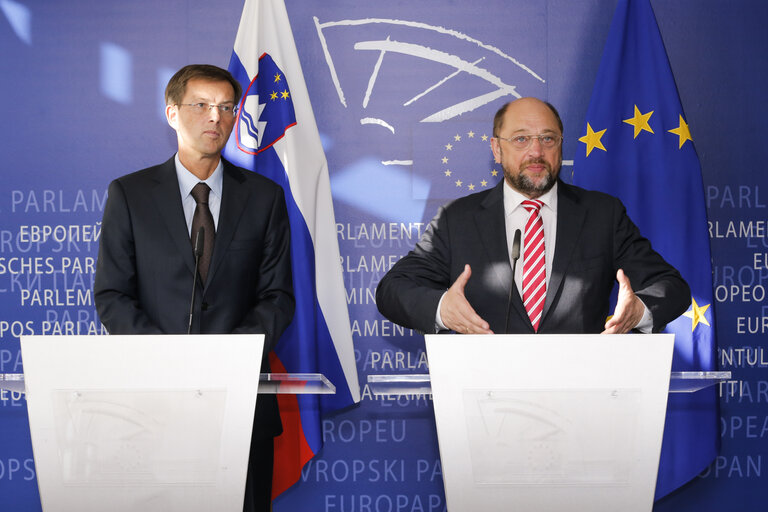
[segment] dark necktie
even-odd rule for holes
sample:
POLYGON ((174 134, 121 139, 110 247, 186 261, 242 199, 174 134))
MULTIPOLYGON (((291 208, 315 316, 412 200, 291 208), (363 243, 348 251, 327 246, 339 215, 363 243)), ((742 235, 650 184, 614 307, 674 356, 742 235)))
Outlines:
POLYGON ((198 269, 203 285, 206 281, 214 245, 215 227, 213 219, 208 203, 210 189, 207 184, 201 182, 193 187, 191 194, 197 204, 193 215, 191 235, 193 245, 200 227, 204 227, 204 241, 203 252, 200 258, 198 269))

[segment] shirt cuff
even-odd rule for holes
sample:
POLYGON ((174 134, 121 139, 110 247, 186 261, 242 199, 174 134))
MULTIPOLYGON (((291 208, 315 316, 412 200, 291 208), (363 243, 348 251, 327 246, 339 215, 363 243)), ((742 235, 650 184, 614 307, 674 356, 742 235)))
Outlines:
POLYGON ((644 306, 644 313, 641 319, 635 327, 639 331, 645 334, 652 333, 653 327, 653 318, 651 313, 649 309, 645 305, 642 300, 638 298, 644 306))
POLYGON ((448 328, 443 324, 442 319, 440 314, 441 306, 443 300, 447 292, 446 290, 442 295, 438 304, 435 316, 435 332, 442 330, 448 330, 448 328))

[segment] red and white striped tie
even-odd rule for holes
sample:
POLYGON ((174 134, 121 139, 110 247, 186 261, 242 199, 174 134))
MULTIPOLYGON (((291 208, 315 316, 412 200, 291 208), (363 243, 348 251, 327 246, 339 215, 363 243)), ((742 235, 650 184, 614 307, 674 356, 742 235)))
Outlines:
POLYGON ((546 290, 546 274, 545 251, 543 223, 540 214, 540 209, 544 203, 538 200, 526 200, 521 203, 529 214, 525 227, 524 234, 523 257, 523 302, 534 329, 537 333, 539 326, 544 306, 546 290))

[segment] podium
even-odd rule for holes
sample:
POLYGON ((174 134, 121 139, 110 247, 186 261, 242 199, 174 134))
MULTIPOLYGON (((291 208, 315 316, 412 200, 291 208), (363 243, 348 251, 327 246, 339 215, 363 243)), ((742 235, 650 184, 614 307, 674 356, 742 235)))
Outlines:
POLYGON ((26 392, 31 438, 42 505, 45 512, 67 511, 241 511, 257 393, 335 393, 335 387, 319 374, 259 374, 264 335, 174 335, 112 336, 24 336, 20 339, 25 375, 2 375, 0 388, 26 392))
MULTIPOLYGON (((369 384, 375 394, 432 394, 448 512, 469 510, 498 511, 520 510, 541 512, 571 510, 649 512, 652 508, 670 380, 673 343, 672 334, 596 336, 592 335, 425 335, 430 375, 370 376, 369 384)), ((706 375, 693 372, 675 377, 677 391, 691 392, 731 376, 726 372, 706 375)))

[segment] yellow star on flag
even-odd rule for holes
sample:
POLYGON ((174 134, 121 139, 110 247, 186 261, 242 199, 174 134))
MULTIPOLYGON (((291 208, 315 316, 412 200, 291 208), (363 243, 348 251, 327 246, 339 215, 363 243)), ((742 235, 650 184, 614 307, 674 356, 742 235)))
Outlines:
POLYGON ((496 170, 492 170, 491 173, 492 176, 495 177, 498 175, 498 171, 496 170))
POLYGON ((488 140, 488 136, 484 134, 484 135, 481 136, 481 140, 483 141, 487 141, 488 140))
POLYGON ((451 170, 447 170, 444 172, 445 176, 450 177, 452 173, 452 171, 451 170))
POLYGON ((448 163, 448 159, 449 160, 447 157, 443 157, 442 159, 442 163, 444 164, 448 163))
POLYGON ((287 99, 288 98, 290 93, 286 90, 284 90, 281 94, 281 98, 283 99, 287 99))
POLYGON ((594 132, 590 124, 588 122, 587 129, 587 134, 577 140, 584 143, 587 145, 586 152, 586 156, 589 156, 592 150, 596 148, 607 151, 600 140, 607 130, 608 129, 604 129, 598 132, 594 132))
POLYGON ((270 99, 272 100, 276 100, 278 96, 278 93, 273 91, 270 95, 270 99))
POLYGON ((474 138, 475 133, 473 131, 469 131, 467 134, 469 138, 474 138))
POLYGON ((705 313, 710 306, 709 304, 699 307, 694 298, 692 298, 692 302, 691 309, 682 315, 692 319, 692 333, 700 322, 708 326, 711 326, 705 316, 705 313))
POLYGON ((482 180, 480 183, 482 187, 486 187, 488 182, 486 180, 482 180))
POLYGON ((654 133, 649 124, 649 120, 654 111, 651 111, 643 115, 635 104, 634 109, 634 116, 631 118, 623 120, 623 122, 632 125, 634 128, 634 137, 632 138, 637 138, 641 131, 645 130, 652 134, 654 133))
POLYGON ((274 75, 274 81, 275 83, 280 81, 281 80, 281 75, 279 73, 274 75))
POLYGON ((463 182, 461 180, 457 180, 455 183, 457 187, 461 187, 461 186, 463 182))
POLYGON ((458 142, 459 141, 461 140, 461 136, 457 134, 454 136, 454 140, 458 142))
POLYGON ((679 117, 679 125, 676 129, 667 130, 671 133, 678 135, 679 139, 679 149, 681 149, 684 143, 688 140, 692 140, 690 133, 689 127, 681 115, 679 117))
POLYGON ((473 184, 469 184, 468 187, 469 190, 473 190, 475 189, 475 185, 473 184))
POLYGON ((451 151, 453 147, 453 145, 449 143, 450 144, 446 144, 445 147, 446 150, 451 151))

